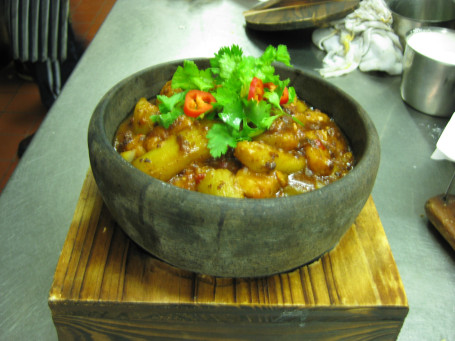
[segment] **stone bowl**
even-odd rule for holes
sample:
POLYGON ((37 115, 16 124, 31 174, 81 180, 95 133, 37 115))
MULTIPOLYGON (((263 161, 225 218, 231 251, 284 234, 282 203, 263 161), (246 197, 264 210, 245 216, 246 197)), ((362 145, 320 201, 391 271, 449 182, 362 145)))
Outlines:
MULTIPOLYGON (((116 130, 123 119, 130 114, 140 97, 153 98, 183 61, 174 61, 142 70, 118 83, 101 99, 92 116, 88 130, 88 143, 90 162, 94 177, 105 204, 118 224, 133 241, 154 256, 178 268, 202 274, 223 277, 260 277, 288 271, 313 261, 334 247, 349 228, 362 209, 372 190, 379 165, 380 147, 376 129, 364 109, 350 97, 326 81, 293 68, 276 66, 277 73, 284 79, 289 78, 299 97, 333 117, 347 137, 357 161, 353 170, 341 179, 318 190, 294 196, 268 199, 246 199, 226 198, 185 190, 153 178, 138 170, 124 160, 114 149, 112 145, 116 130)), ((201 69, 209 66, 209 59, 195 59, 201 69)))

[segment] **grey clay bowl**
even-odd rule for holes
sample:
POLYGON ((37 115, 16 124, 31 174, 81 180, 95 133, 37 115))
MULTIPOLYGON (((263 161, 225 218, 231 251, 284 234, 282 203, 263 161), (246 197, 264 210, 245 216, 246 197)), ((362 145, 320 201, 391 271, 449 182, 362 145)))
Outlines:
MULTIPOLYGON (((158 258, 179 268, 208 275, 227 277, 252 277, 265 276, 294 269, 317 258, 335 246, 359 214, 372 190, 379 164, 380 154, 378 135, 372 122, 364 110, 351 98, 325 81, 295 69, 275 67, 283 80, 289 77, 298 95, 312 105, 333 116, 348 138, 357 161, 355 168, 345 177, 319 190, 291 197, 267 199, 238 199, 213 196, 181 189, 155 179, 134 168, 115 152, 112 146, 113 137, 120 122, 129 114, 140 97, 153 98, 183 61, 177 61, 150 67, 127 78, 112 88, 101 100, 92 116, 88 131, 88 144, 91 167, 100 192, 113 217, 132 240, 158 258)), ((208 59, 197 59, 200 68, 208 67, 208 59)))

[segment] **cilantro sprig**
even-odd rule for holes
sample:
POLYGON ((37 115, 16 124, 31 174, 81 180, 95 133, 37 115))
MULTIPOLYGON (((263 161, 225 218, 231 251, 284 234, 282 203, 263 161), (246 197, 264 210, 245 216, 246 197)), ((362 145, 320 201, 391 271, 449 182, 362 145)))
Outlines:
POLYGON ((179 88, 185 90, 168 98, 164 96, 158 96, 160 103, 159 107, 161 114, 151 116, 152 120, 167 128, 173 123, 178 116, 183 114, 183 105, 187 91, 195 89, 210 92, 217 101, 213 104, 215 115, 211 115, 218 121, 211 127, 206 136, 208 140, 208 147, 212 156, 216 158, 226 153, 229 147, 235 148, 238 141, 249 140, 269 129, 274 120, 284 113, 280 104, 280 98, 285 88, 288 87, 289 101, 293 101, 295 97, 295 89, 288 86, 289 79, 283 80, 275 73, 274 62, 279 62, 291 67, 290 58, 286 45, 280 45, 276 47, 268 46, 261 57, 244 56, 242 49, 235 44, 230 47, 222 47, 210 61, 210 67, 201 71, 193 61, 184 61, 183 66, 178 67, 172 78, 172 87, 175 89, 179 88), (247 100, 250 83, 255 76, 265 83, 272 82, 277 87, 272 91, 266 90, 264 94, 265 101, 247 100))
POLYGON ((155 122, 161 125, 165 128, 168 129, 171 124, 181 115, 183 114, 183 110, 182 105, 185 98, 186 92, 177 93, 170 97, 163 95, 158 95, 157 98, 160 102, 159 107, 161 114, 159 115, 152 115, 151 118, 152 122, 155 122))
POLYGON ((194 61, 185 60, 183 66, 179 66, 176 71, 172 79, 172 86, 174 89, 179 88, 186 90, 196 89, 204 91, 210 90, 214 85, 214 80, 210 69, 203 70, 199 70, 197 66, 194 61))

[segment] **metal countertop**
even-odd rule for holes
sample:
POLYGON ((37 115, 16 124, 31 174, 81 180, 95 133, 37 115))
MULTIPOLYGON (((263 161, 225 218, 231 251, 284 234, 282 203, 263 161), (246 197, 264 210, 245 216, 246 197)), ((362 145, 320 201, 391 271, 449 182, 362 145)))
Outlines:
MULTIPOLYGON (((222 46, 237 44, 248 54, 259 56, 269 44, 287 44, 294 67, 316 75, 324 54, 311 44, 311 29, 288 32, 260 32, 246 29, 242 12, 254 5, 256 1, 224 0, 176 0, 170 1, 118 0, 108 17, 76 68, 0 197, 0 340, 52 340, 57 338, 47 301, 55 269, 74 211, 89 164, 87 148, 87 128, 91 114, 101 97, 116 83, 132 73, 152 65, 177 59, 212 56, 222 46)), ((435 161, 430 159, 437 140, 448 120, 424 115, 405 105, 399 95, 400 77, 355 71, 350 74, 328 80, 356 99, 367 111, 376 125, 381 141, 381 164, 372 195, 390 244, 407 293, 410 309, 398 340, 455 340, 455 252, 428 222, 424 210, 425 200, 445 191, 455 166, 447 161, 435 161)))

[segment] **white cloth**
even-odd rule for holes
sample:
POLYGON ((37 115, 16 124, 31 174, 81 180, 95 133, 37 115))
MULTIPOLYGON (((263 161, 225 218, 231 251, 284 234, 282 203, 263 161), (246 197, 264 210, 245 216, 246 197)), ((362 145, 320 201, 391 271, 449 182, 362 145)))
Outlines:
POLYGON ((316 29, 313 33, 312 40, 314 44, 327 53, 323 60, 323 68, 318 70, 323 77, 336 77, 350 72, 358 68, 362 71, 383 71, 395 76, 402 73, 402 48, 399 38, 392 29, 392 15, 383 0, 363 0, 357 9, 342 19, 330 23, 329 27, 316 29))
POLYGON ((445 128, 438 141, 436 145, 436 149, 432 154, 431 158, 435 160, 447 160, 455 162, 455 113, 454 113, 445 128))

